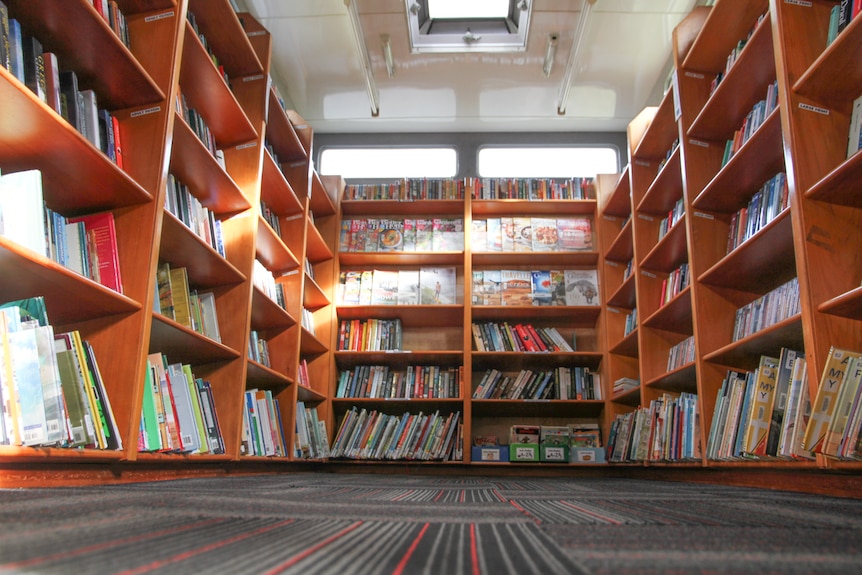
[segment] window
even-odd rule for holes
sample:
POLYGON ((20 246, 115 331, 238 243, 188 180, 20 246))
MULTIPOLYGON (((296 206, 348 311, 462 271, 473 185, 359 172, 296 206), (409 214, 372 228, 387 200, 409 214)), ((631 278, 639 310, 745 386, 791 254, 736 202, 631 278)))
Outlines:
POLYGON ((564 147, 483 147, 478 152, 478 169, 480 177, 504 178, 591 177, 601 173, 617 173, 619 169, 617 149, 609 146, 597 147, 574 146, 564 147))
POLYGON ((525 0, 487 0, 467 2, 463 0, 405 0, 407 9, 409 34, 412 52, 485 52, 524 51, 526 47, 532 3, 525 0))
POLYGON ((340 175, 346 179, 417 178, 453 178, 457 172, 457 157, 455 148, 432 148, 331 148, 322 150, 320 160, 320 174, 325 175, 340 175))

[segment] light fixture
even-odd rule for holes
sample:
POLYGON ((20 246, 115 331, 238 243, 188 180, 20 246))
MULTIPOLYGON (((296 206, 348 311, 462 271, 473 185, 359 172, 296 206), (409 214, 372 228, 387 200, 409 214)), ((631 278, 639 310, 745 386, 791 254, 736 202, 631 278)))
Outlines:
POLYGON ((557 32, 548 34, 543 65, 542 69, 543 75, 546 79, 550 76, 553 66, 556 53, 559 35, 557 32))
POLYGON ((592 8, 596 0, 584 0, 584 4, 580 13, 576 28, 571 51, 567 63, 562 83, 558 94, 557 113, 560 115, 564 115, 566 111, 566 106, 569 93, 574 76, 588 24, 591 14, 592 8))
POLYGON ((370 59, 365 44, 356 0, 343 0, 347 8, 350 22, 353 32, 353 37, 355 46, 360 62, 360 66, 362 70, 371 109, 371 115, 376 118, 379 114, 379 95, 373 75, 370 59))
POLYGON ((396 71, 392 52, 390 36, 389 34, 380 34, 381 41, 384 58, 389 78, 394 78, 396 71))

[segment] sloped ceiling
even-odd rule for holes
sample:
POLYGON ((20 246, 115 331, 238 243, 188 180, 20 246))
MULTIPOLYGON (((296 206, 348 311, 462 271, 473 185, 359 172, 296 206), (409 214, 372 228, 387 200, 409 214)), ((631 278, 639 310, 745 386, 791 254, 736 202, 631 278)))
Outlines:
POLYGON ((373 118, 345 0, 235 0, 239 7, 252 13, 273 35, 272 75, 292 107, 320 133, 450 132, 624 131, 629 121, 647 105, 658 103, 666 83, 673 27, 695 6, 695 0, 596 0, 591 12, 564 115, 557 114, 557 99, 584 0, 534 0, 527 51, 506 53, 410 54, 405 0, 356 0, 363 33, 379 95, 379 115, 373 118), (548 33, 559 33, 558 48, 550 77, 544 78, 542 70, 548 33), (381 34, 389 34, 396 68, 395 77, 388 76, 380 40, 381 34))

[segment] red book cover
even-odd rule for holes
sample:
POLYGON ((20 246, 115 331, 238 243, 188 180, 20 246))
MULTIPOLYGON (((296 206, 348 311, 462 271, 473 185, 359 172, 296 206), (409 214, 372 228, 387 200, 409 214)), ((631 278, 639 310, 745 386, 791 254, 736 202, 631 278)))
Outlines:
POLYGON ((124 165, 120 133, 119 122, 116 116, 111 115, 112 124, 111 128, 113 132, 113 137, 115 152, 115 160, 116 164, 120 169, 124 169, 124 165))
POLYGON ((103 285, 123 294, 123 287, 119 262, 114 216, 112 212, 103 212, 68 219, 70 223, 83 222, 89 237, 93 237, 93 243, 90 247, 97 255, 99 270, 99 280, 103 285))

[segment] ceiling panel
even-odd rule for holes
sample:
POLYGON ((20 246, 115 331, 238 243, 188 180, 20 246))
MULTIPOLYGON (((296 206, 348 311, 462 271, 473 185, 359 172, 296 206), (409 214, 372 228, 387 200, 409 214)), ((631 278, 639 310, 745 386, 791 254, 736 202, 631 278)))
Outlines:
POLYGON ((380 115, 373 118, 344 0, 287 1, 281 0, 246 0, 245 6, 273 33, 273 76, 292 107, 319 132, 490 131, 624 131, 629 121, 647 105, 654 103, 663 85, 671 52, 671 31, 694 4, 694 0, 596 0, 564 115, 556 114, 559 90, 583 2, 568 0, 535 0, 527 49, 522 53, 410 54, 404 0, 356 0, 380 102, 380 115), (549 32, 561 34, 550 78, 541 76, 546 40, 549 32), (387 76, 379 35, 389 34, 397 72, 393 79, 387 76))

